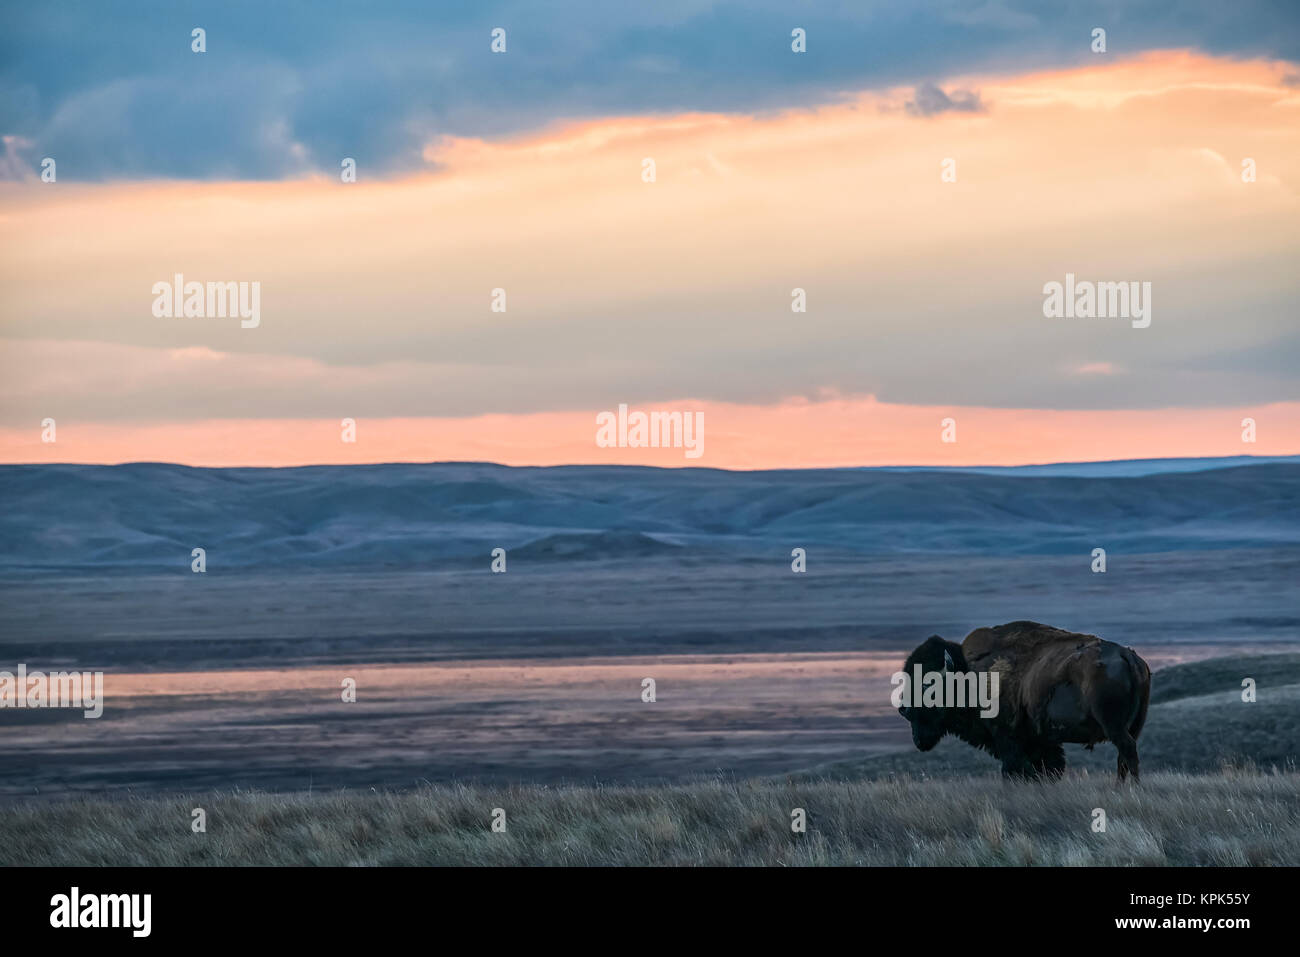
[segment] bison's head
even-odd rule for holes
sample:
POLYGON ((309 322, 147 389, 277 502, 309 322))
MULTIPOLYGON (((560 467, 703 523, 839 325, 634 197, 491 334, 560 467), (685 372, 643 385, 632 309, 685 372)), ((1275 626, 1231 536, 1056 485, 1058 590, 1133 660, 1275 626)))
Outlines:
MULTIPOLYGON (((910 681, 915 672, 915 666, 919 664, 923 673, 964 670, 965 664, 960 645, 945 641, 941 636, 933 635, 924 642, 907 657, 903 669, 910 681)), ((913 741, 917 749, 923 752, 933 749, 947 732, 947 716, 945 707, 912 707, 909 700, 898 711, 911 725, 913 741)))

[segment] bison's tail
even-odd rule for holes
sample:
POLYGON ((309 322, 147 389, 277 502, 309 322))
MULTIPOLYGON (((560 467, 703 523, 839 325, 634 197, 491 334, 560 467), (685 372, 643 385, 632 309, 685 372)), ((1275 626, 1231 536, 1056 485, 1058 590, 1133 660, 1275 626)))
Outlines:
POLYGON ((1145 723, 1149 704, 1150 692, 1150 671, 1144 660, 1131 649, 1126 647, 1124 654, 1136 685, 1140 690, 1140 698, 1136 712, 1130 725, 1129 732, 1133 739, 1137 739, 1145 723))

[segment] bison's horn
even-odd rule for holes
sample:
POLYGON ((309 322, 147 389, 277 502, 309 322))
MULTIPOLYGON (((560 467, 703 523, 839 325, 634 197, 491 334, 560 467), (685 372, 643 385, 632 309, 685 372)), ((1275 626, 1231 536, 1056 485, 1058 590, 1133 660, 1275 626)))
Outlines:
POLYGON ((955 670, 955 664, 949 651, 945 648, 944 657, 944 664, 945 670, 955 670))

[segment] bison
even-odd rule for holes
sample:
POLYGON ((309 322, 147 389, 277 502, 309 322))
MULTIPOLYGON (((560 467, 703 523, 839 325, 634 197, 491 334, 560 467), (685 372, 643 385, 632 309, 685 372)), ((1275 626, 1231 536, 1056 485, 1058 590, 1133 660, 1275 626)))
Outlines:
POLYGON ((959 645, 934 634, 907 657, 904 672, 910 680, 918 663, 923 672, 997 673, 997 715, 984 717, 977 703, 946 703, 938 707, 913 706, 909 699, 898 711, 909 721, 915 746, 922 752, 931 750, 948 733, 1000 759, 1003 777, 1059 776, 1065 769, 1063 743, 1081 743, 1091 749, 1096 743, 1109 740, 1118 748, 1117 775, 1121 783, 1131 771, 1135 782, 1140 778, 1136 742, 1146 718, 1150 689, 1150 669, 1133 650, 1091 635, 1074 633, 1030 621, 1018 621, 974 630, 959 645))

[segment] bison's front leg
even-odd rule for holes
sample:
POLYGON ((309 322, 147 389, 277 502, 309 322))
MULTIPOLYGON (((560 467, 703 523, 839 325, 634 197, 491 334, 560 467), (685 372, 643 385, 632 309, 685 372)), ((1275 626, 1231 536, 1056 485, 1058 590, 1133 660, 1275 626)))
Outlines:
POLYGON ((1017 778, 1022 779, 1031 779, 1037 776, 1038 772, 1030 758, 1018 742, 1010 736, 1002 735, 995 740, 994 752, 1001 762, 1003 779, 1017 778))
POLYGON ((1001 771, 1004 779, 1032 780, 1038 777, 1039 772, 1035 765, 1025 758, 1013 762, 1003 758, 1001 771))
POLYGON ((1057 744, 1041 745, 1037 750, 1033 759, 1034 768, 1039 772, 1053 778, 1063 776, 1066 767, 1066 763, 1063 746, 1057 744))

